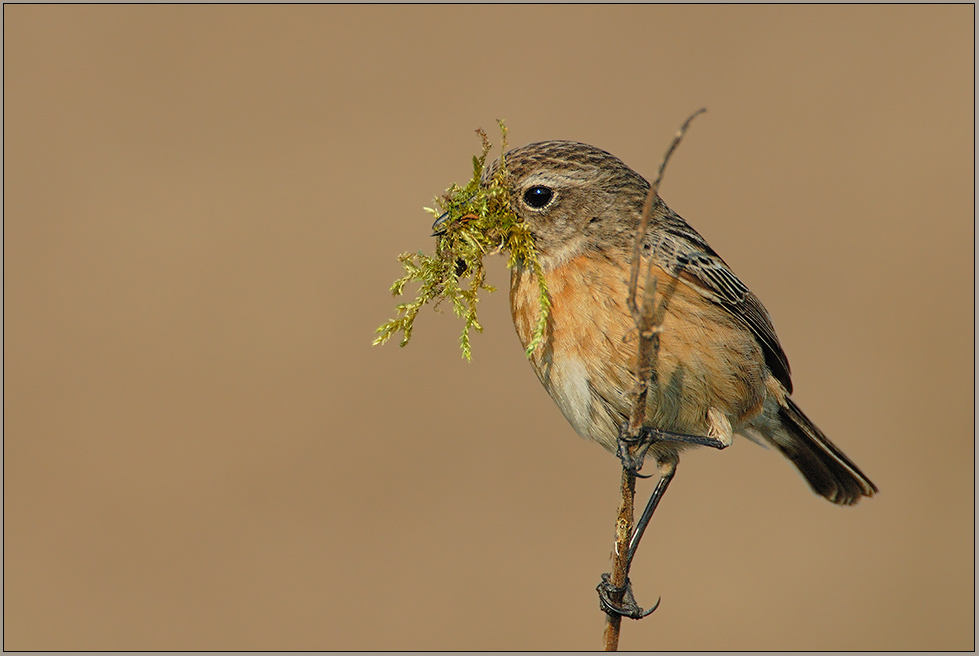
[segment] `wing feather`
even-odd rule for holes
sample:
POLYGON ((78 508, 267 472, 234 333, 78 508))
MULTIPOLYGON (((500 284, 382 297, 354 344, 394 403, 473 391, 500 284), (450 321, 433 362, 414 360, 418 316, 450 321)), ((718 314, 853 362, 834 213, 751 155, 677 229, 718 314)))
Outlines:
POLYGON ((663 212, 657 216, 647 240, 653 251, 653 256, 665 270, 670 271, 671 266, 675 269, 674 274, 683 278, 707 298, 719 305, 750 329, 763 349, 767 365, 776 379, 782 383, 788 392, 792 391, 790 366, 774 329, 770 315, 760 301, 738 278, 701 236, 680 217, 660 203, 663 212))

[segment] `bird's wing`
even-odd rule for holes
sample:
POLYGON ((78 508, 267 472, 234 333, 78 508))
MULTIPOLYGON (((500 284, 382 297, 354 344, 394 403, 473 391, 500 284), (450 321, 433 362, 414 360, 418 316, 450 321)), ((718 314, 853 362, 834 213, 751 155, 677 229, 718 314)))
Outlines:
POLYGON ((655 260, 667 271, 682 278, 707 298, 722 307, 751 330, 764 352, 766 363, 774 376, 791 394, 792 388, 789 364, 776 334, 769 314, 760 301, 738 278, 698 233, 676 214, 662 206, 665 211, 654 223, 656 227, 651 230, 647 240, 653 249, 655 260))

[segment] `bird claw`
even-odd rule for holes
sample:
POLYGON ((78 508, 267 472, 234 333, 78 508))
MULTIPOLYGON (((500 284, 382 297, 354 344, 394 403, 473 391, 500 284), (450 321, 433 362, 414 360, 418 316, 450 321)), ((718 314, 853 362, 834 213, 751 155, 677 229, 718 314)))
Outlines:
POLYGON ((600 609, 611 616, 616 615, 627 617, 638 620, 648 616, 658 608, 661 600, 659 598, 654 606, 644 611, 638 604, 633 594, 631 583, 627 577, 625 586, 620 588, 612 585, 610 574, 602 573, 602 580, 596 588, 599 595, 600 609), (621 595, 621 603, 613 600, 613 595, 621 595))
POLYGON ((649 448, 652 444, 652 440, 644 439, 644 434, 642 433, 637 437, 630 436, 628 430, 628 422, 624 422, 620 427, 617 442, 617 455, 621 461, 624 468, 634 473, 638 476, 638 472, 642 468, 645 456, 649 448))
POLYGON ((649 478, 638 474, 649 448, 656 442, 674 442, 707 446, 721 450, 727 447, 731 443, 717 438, 683 434, 664 431, 646 426, 641 427, 638 435, 634 437, 629 434, 628 420, 620 426, 617 441, 617 455, 622 462, 624 468, 643 478, 649 478))

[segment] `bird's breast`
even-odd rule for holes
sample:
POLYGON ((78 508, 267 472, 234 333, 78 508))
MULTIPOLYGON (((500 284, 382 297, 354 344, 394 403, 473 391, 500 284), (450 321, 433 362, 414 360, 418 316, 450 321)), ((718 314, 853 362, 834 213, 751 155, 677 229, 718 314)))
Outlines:
MULTIPOLYGON (((535 373, 569 422, 581 436, 597 441, 614 451, 618 428, 630 411, 638 342, 635 325, 626 303, 629 268, 603 255, 580 255, 544 273, 551 303, 542 342, 529 357, 535 373)), ((647 425, 675 432, 705 435, 709 429, 708 410, 713 406, 729 416, 735 426, 747 419, 764 400, 766 374, 762 350, 748 331, 720 307, 711 303, 690 286, 653 266, 662 329, 647 409, 647 425)), ((510 303, 516 332, 525 349, 531 343, 540 312, 539 286, 533 271, 518 264, 511 272, 510 303)))

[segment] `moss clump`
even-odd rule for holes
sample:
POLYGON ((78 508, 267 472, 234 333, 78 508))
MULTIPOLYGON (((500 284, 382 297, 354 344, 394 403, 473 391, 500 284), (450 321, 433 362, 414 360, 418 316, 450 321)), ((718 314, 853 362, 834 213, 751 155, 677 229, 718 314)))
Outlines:
MULTIPOLYGON (((477 129, 483 145, 481 155, 473 157, 473 177, 464 187, 454 184, 436 202, 439 209, 424 208, 436 217, 440 217, 435 254, 404 253, 397 257, 407 273, 393 283, 391 290, 395 297, 402 295, 406 284, 417 281, 421 285, 413 301, 397 305, 397 317, 381 325, 373 345, 383 344, 397 332, 403 333, 402 348, 409 342, 415 317, 424 305, 434 301, 435 308, 444 300, 449 300, 455 314, 465 321, 460 340, 463 357, 471 360, 470 330, 482 331, 476 312, 479 290, 496 291, 485 280, 483 257, 501 252, 509 254, 507 266, 512 267, 519 262, 533 269, 539 282, 541 312, 527 351, 528 357, 541 342, 549 310, 549 298, 533 240, 528 228, 514 213, 509 204, 508 173, 504 156, 500 156, 499 165, 483 183, 487 155, 492 147, 483 129, 477 129)), ((501 152, 506 152, 506 128, 501 120, 502 143, 501 152)))

